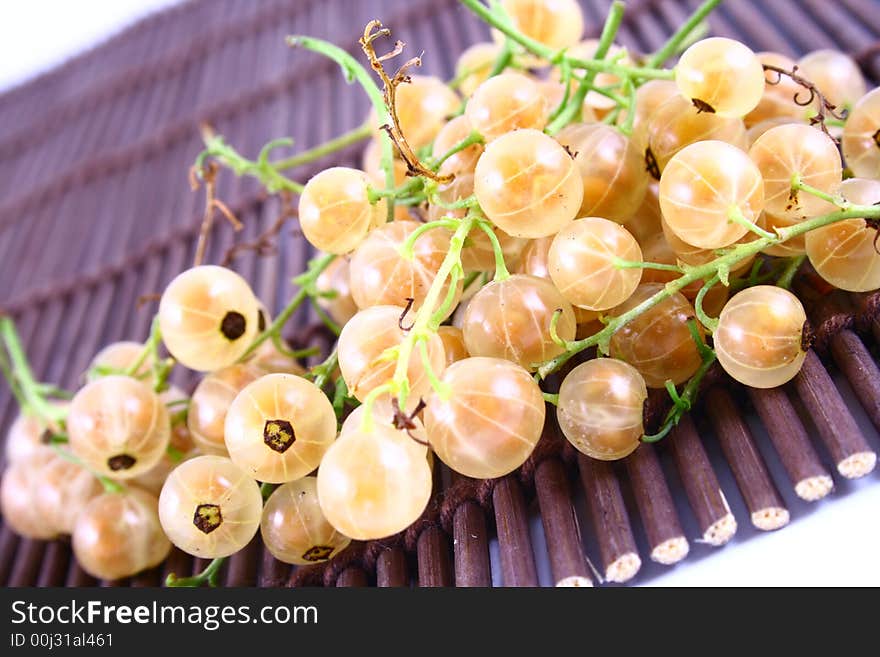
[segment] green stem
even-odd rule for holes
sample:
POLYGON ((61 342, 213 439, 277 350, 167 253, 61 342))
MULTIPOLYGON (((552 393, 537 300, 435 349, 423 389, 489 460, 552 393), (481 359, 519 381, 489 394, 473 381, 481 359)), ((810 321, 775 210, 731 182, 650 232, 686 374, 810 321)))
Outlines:
POLYGON ((706 295, 711 288, 719 282, 719 276, 715 275, 707 281, 700 289, 695 299, 694 306, 697 318, 700 322, 710 333, 714 333, 717 328, 718 323, 718 319, 712 318, 706 314, 703 308, 703 302, 706 295))
POLYGON ((444 286, 455 268, 461 269, 461 252, 468 234, 477 220, 472 214, 462 219, 450 240, 450 247, 434 279, 416 316, 415 322, 404 339, 397 347, 397 362, 391 384, 391 392, 397 395, 401 410, 406 408, 406 403, 409 392, 408 372, 410 358, 418 340, 430 333, 430 323, 444 286))
MULTIPOLYGON (((584 99, 591 88, 597 72, 596 70, 587 70, 579 84, 578 88, 565 108, 547 127, 546 132, 552 135, 582 115, 584 99)), ((612 46, 623 17, 625 6, 623 2, 615 0, 610 7, 601 35, 594 54, 594 61, 602 62, 612 46)), ((574 62, 564 57, 566 67, 575 66, 574 62)))
POLYGON ((618 258, 614 260, 614 267, 618 269, 649 269, 665 271, 670 271, 679 273, 683 273, 683 270, 680 266, 662 263, 645 262, 635 261, 629 261, 618 258))
POLYGON ((422 224, 416 228, 398 248, 398 251, 403 258, 412 261, 415 257, 414 249, 415 243, 422 235, 431 230, 442 228, 453 230, 459 225, 460 221, 456 219, 440 219, 422 224))
POLYGON ((468 136, 452 147, 431 165, 431 171, 437 171, 447 159, 473 145, 486 143, 483 137, 479 132, 472 131, 468 136))
POLYGON ((167 577, 165 583, 166 587, 200 587, 206 583, 213 588, 218 585, 219 572, 227 557, 220 557, 212 560, 202 572, 192 577, 178 578, 174 573, 170 573, 167 577))
POLYGON ((795 276, 802 265, 806 258, 806 255, 800 255, 795 257, 789 258, 783 271, 776 282, 776 286, 789 289, 795 276))
POLYGON ((499 282, 508 279, 510 275, 505 263, 503 250, 499 240, 490 223, 484 219, 479 219, 476 223, 479 228, 485 232, 489 239, 492 246, 495 260, 495 273, 493 281, 499 282))
POLYGON ((239 153, 227 143, 222 135, 208 135, 205 140, 205 150, 198 156, 195 166, 200 170, 206 158, 211 158, 221 163, 230 169, 238 176, 246 175, 257 179, 272 193, 283 191, 299 194, 304 189, 303 185, 288 178, 279 172, 267 159, 268 154, 273 148, 291 144, 293 140, 287 139, 280 139, 269 143, 263 148, 257 161, 250 160, 239 153))
MULTIPOLYGON (((479 0, 458 0, 484 21, 497 29, 532 53, 554 65, 560 65, 563 60, 567 60, 572 68, 598 72, 606 72, 621 77, 630 76, 636 79, 673 79, 674 73, 670 70, 659 70, 655 68, 630 67, 610 62, 594 59, 587 60, 568 57, 563 50, 554 50, 518 31, 513 24, 503 18, 495 11, 484 4, 479 0)), ((612 7, 612 13, 615 7, 623 3, 615 3, 612 7)))
MULTIPOLYGON (((324 325, 337 337, 341 334, 341 328, 327 313, 318 303, 316 297, 310 297, 309 300, 315 312, 324 325)), ((301 350, 297 358, 313 354, 304 354, 305 350, 301 350)))
POLYGON ((268 499, 277 487, 279 485, 272 483, 265 482, 261 484, 260 490, 262 498, 264 502, 268 499))
MULTIPOLYGON (((334 61, 340 66, 347 81, 352 82, 357 81, 367 94, 377 114, 379 125, 390 125, 391 121, 389 110, 385 105, 384 95, 369 73, 352 55, 335 45, 324 40, 306 36, 290 36, 285 40, 290 47, 302 47, 308 50, 324 55, 334 61)), ((394 146, 390 136, 382 129, 379 134, 382 153, 380 163, 385 175, 386 188, 390 189, 394 188, 395 184, 393 165, 394 161, 394 146)), ((394 217, 394 198, 389 198, 387 202, 388 208, 387 221, 392 221, 394 217)))
POLYGON ((366 122, 361 125, 313 148, 291 157, 273 162, 271 166, 278 171, 294 168, 317 160, 325 156, 339 151, 351 145, 359 142, 371 136, 372 132, 370 123, 366 122))
POLYGON ((29 410, 38 417, 45 426, 63 422, 67 414, 67 409, 57 407, 48 402, 40 391, 41 384, 35 378, 28 362, 12 319, 3 315, 0 319, 0 333, 10 360, 4 366, 4 370, 9 369, 8 377, 12 388, 14 380, 20 397, 23 401, 22 409, 29 410))
POLYGON ((338 362, 338 354, 335 347, 325 360, 311 369, 308 375, 313 377, 313 382, 318 388, 323 389, 330 377, 336 369, 338 362))
POLYGON ((669 39, 663 46, 646 61, 646 66, 654 68, 660 67, 671 57, 676 53, 679 47, 689 36, 721 2, 721 0, 705 0, 687 20, 669 39))
POLYGON ((555 371, 576 354, 592 346, 597 346, 604 352, 612 335, 621 327, 675 293, 680 291, 692 282, 708 279, 725 272, 743 260, 755 255, 770 246, 776 245, 815 229, 850 218, 880 219, 880 206, 862 206, 847 204, 846 208, 832 213, 815 217, 782 229, 778 229, 776 236, 759 238, 750 242, 739 244, 714 260, 699 266, 690 267, 681 277, 667 283, 663 289, 628 311, 610 320, 604 329, 589 337, 568 343, 568 351, 540 365, 538 372, 541 378, 545 378, 555 371))

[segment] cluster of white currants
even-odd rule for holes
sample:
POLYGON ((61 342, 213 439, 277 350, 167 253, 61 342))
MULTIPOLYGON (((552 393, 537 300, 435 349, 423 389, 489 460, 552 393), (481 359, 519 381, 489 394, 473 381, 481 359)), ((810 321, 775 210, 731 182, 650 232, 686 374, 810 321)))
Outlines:
MULTIPOLYGON (((44 538, 72 532, 75 553, 87 571, 107 579, 131 574, 162 561, 171 543, 196 557, 221 558, 242 549, 260 529, 266 547, 282 561, 301 565, 331 558, 353 539, 379 539, 402 531, 421 516, 432 493, 433 455, 462 476, 500 478, 524 464, 544 432, 546 399, 534 375, 541 365, 566 354, 567 346, 626 316, 607 344, 607 355, 584 361, 566 372, 559 388, 557 418, 565 437, 586 456, 607 460, 625 457, 640 445, 647 389, 684 384, 704 365, 707 332, 723 369, 746 386, 778 387, 796 375, 806 354, 806 316, 799 299, 782 286, 750 285, 730 297, 727 279, 747 271, 758 252, 670 292, 668 286, 687 272, 756 239, 769 239, 760 259, 807 256, 820 277, 842 290, 863 291, 880 288, 876 224, 854 216, 780 242, 776 232, 850 205, 880 203, 880 89, 867 93, 857 66, 844 54, 822 50, 795 62, 721 37, 690 45, 667 80, 625 75, 633 60, 615 45, 609 55, 619 68, 598 70, 573 122, 549 128, 569 94, 570 70, 513 49, 516 70, 489 75, 510 52, 500 35, 495 42, 474 45, 460 57, 455 88, 434 77, 416 76, 396 90, 395 118, 412 151, 431 154, 439 180, 412 186, 403 160, 394 160, 395 189, 385 189, 378 128, 364 154, 362 169, 330 167, 307 181, 298 204, 304 237, 318 250, 336 256, 316 281, 325 312, 342 327, 336 350, 339 377, 358 406, 337 429, 337 414, 327 395, 261 333, 261 306, 245 280, 223 267, 197 266, 175 278, 162 295, 158 320, 165 346, 176 361, 205 375, 187 402, 186 422, 174 421, 181 393, 158 394, 143 380, 153 368, 136 347, 98 356, 96 363, 119 373, 88 382, 72 399, 65 425, 70 445, 51 450, 40 442, 45 426, 25 416, 14 426, 2 498, 5 520, 23 534, 44 538), (835 140, 811 119, 829 104, 851 109, 841 133, 849 180, 835 140), (125 484, 124 492, 104 493, 93 473, 125 484), (263 504, 259 483, 281 484, 263 504), (794 77, 808 79, 819 93, 805 92, 794 77), (623 107, 620 98, 632 84, 634 102, 623 107), (79 465, 57 456, 68 449, 79 465), (388 222, 388 198, 398 202, 388 222)), ((521 35, 572 58, 591 61, 599 42, 582 40, 583 18, 575 0, 502 0, 508 18, 521 35)))

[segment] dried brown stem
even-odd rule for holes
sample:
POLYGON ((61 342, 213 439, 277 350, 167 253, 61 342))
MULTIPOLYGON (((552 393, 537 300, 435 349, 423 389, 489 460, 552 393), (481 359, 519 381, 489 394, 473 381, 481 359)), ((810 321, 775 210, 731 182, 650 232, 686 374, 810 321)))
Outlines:
POLYGON ((283 192, 281 212, 277 220, 267 229, 253 240, 234 245, 227 250, 222 261, 222 266, 228 266, 241 254, 252 251, 261 256, 267 256, 275 254, 277 246, 276 240, 287 221, 296 215, 289 193, 283 192))
POLYGON ((401 128, 396 106, 396 89, 400 84, 412 82, 409 73, 410 68, 421 66, 421 56, 409 59, 390 77, 386 71, 383 63, 401 54, 405 46, 404 42, 398 40, 391 51, 381 56, 377 55, 373 44, 377 40, 391 35, 390 30, 382 26, 381 20, 372 20, 365 28, 364 33, 359 42, 373 69, 379 76, 383 84, 383 96, 392 123, 381 126, 390 136, 407 167, 407 175, 425 177, 445 185, 454 179, 453 175, 439 175, 423 164, 407 141, 401 128))
POLYGON ((208 162, 198 171, 191 168, 189 176, 190 185, 194 191, 200 187, 200 179, 204 184, 206 195, 205 210, 201 225, 198 241, 194 258, 193 266, 198 266, 202 264, 207 242, 207 238, 213 225, 215 211, 219 211, 233 227, 236 231, 240 230, 243 226, 226 204, 216 198, 216 176, 218 172, 218 166, 212 162, 208 162))
POLYGON ((818 125, 829 137, 834 138, 827 129, 826 120, 828 115, 839 120, 846 120, 846 110, 838 111, 837 105, 831 104, 814 83, 798 74, 798 66, 794 66, 791 70, 768 64, 763 64, 764 70, 776 73, 777 77, 773 80, 767 80, 767 84, 776 85, 780 83, 783 75, 789 78, 810 94, 804 98, 800 90, 792 99, 798 106, 807 107, 815 102, 817 114, 810 119, 811 125, 818 125))

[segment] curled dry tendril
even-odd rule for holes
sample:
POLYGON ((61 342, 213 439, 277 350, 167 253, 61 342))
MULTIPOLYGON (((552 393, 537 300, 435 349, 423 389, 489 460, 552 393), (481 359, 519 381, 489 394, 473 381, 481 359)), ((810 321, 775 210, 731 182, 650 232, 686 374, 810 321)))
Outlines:
POLYGON ((296 211, 290 194, 282 191, 281 196, 282 202, 281 211, 278 218, 272 225, 254 239, 250 241, 235 244, 226 250, 221 266, 229 266, 240 254, 252 251, 261 256, 274 255, 277 251, 277 237, 288 220, 296 216, 296 211))
POLYGON ((827 129, 826 120, 829 115, 834 118, 842 121, 846 119, 847 113, 845 109, 839 110, 835 104, 830 103, 814 83, 799 74, 797 64, 790 70, 770 64, 763 64, 763 70, 776 73, 775 79, 766 79, 767 85, 779 85, 784 75, 803 88, 796 93, 792 100, 801 107, 808 107, 818 100, 815 105, 817 113, 810 120, 811 125, 818 125, 829 137, 834 138, 827 129))
POLYGON ((392 424, 396 429, 405 431, 410 438, 421 445, 429 446, 429 443, 413 435, 412 431, 417 428, 415 421, 416 416, 426 407, 424 400, 420 398, 418 403, 413 411, 407 415, 399 406, 399 401, 396 397, 392 399, 392 406, 394 413, 392 424))
POLYGON ((405 46, 404 42, 398 40, 391 51, 381 56, 377 55, 373 43, 380 38, 390 36, 390 30, 382 26, 381 20, 373 20, 366 26, 362 37, 359 42, 373 69, 379 76, 383 84, 383 96, 392 123, 380 126, 390 136, 407 167, 407 176, 422 176, 445 185, 454 179, 453 175, 439 175, 423 164, 407 141, 401 128, 396 108, 396 91, 399 84, 411 83, 410 68, 421 66, 421 56, 413 57, 400 66, 393 76, 388 76, 383 63, 401 54, 405 46))
POLYGON ((219 211, 233 227, 237 231, 241 230, 243 226, 228 206, 216 197, 216 178, 219 168, 215 162, 208 162, 199 167, 191 167, 189 174, 189 182, 194 192, 204 183, 206 196, 205 210, 201 225, 198 241, 194 258, 193 266, 198 266, 203 262, 208 236, 213 225, 215 211, 219 211))
POLYGON ((398 326, 400 330, 406 332, 410 331, 413 327, 415 322, 411 323, 408 327, 403 325, 404 320, 411 310, 415 301, 413 297, 406 298, 407 303, 402 312, 398 320, 398 326))

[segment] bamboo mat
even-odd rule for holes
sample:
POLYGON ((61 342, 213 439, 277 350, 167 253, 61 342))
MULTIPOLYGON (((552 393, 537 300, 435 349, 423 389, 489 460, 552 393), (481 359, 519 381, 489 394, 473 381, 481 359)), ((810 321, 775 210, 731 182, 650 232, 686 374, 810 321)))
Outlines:
MULTIPOLYGON (((369 109, 359 89, 347 86, 336 66, 312 54, 286 48, 283 37, 296 33, 326 37, 353 52, 364 23, 379 16, 415 52, 424 51, 424 72, 450 78, 456 57, 468 44, 488 38, 488 29, 452 0, 194 0, 146 19, 102 45, 0 97, 0 305, 15 318, 38 377, 72 388, 100 346, 119 339, 145 339, 156 303, 137 306, 138 296, 158 292, 192 260, 202 198, 189 190, 186 172, 200 149, 199 124, 208 123, 251 158, 272 137, 292 136, 298 149, 308 148, 359 124, 369 109)), ((269 557, 257 540, 224 568, 226 584, 423 585, 486 584, 493 580, 487 543, 497 535, 496 583, 530 585, 538 582, 528 518, 540 513, 555 581, 571 575, 592 577, 583 552, 600 568, 616 553, 633 550, 647 562, 652 533, 669 522, 656 514, 694 515, 698 525, 719 509, 674 499, 652 511, 639 495, 671 487, 680 498, 701 467, 724 468, 728 465, 677 458, 670 443, 614 467, 580 462, 551 435, 520 475, 482 484, 452 482, 444 472, 445 489, 424 519, 396 540, 358 546, 327 568, 295 571, 269 557)), ((813 304, 812 320, 819 324, 822 350, 795 384, 771 397, 734 391, 727 419, 699 417, 694 431, 680 430, 674 440, 723 444, 738 409, 771 407, 790 410, 818 440, 823 461, 834 462, 855 444, 880 449, 878 436, 858 428, 827 372, 860 382, 855 391, 875 426, 880 427, 880 377, 874 356, 880 328, 875 319, 880 298, 846 298, 813 304)), ((880 74, 880 3, 876 0, 727 0, 710 20, 714 34, 737 37, 756 49, 796 55, 827 46, 855 54, 875 84, 880 74)), ((0 528, 0 585, 95 585, 74 563, 66 543, 21 540, 5 527, 0 528)), ((244 275, 270 309, 278 310, 293 292, 289 278, 302 270, 309 256, 308 246, 289 229, 282 233, 275 256, 240 255, 231 266, 244 275)), ((264 197, 256 185, 223 172, 218 191, 246 226, 237 236, 224 224, 215 228, 205 261, 218 263, 233 242, 252 239, 278 219, 278 202, 264 197)), ((697 0, 631 0, 619 37, 624 45, 644 53, 656 49, 697 4, 697 0)), ((121 584, 156 585, 167 572, 190 573, 203 565, 176 551, 165 566, 121 584)), ((610 0, 582 0, 590 35, 598 34, 610 0)), ((16 411, 5 386, 0 392, 0 431, 4 437, 16 411)), ((748 455, 724 453, 733 470, 762 465, 761 451, 748 455)), ((352 150, 296 173, 302 181, 331 161, 357 165, 358 153, 352 150)), ((755 501, 734 486, 724 490, 726 497, 755 501)), ((304 310, 293 319, 300 328, 315 320, 304 310)), ((788 480, 770 480, 770 487, 792 487, 788 480)), ((184 376, 177 383, 191 387, 193 380, 184 376)))

